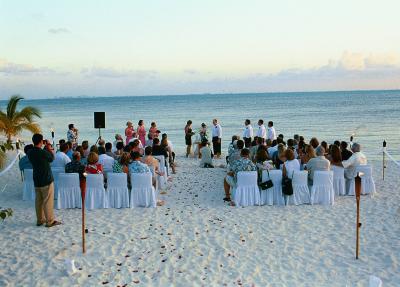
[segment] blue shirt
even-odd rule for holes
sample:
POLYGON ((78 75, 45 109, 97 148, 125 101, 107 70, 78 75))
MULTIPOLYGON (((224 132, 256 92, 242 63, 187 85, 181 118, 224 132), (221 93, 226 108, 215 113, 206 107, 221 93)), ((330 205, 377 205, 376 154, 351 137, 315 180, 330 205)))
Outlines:
POLYGON ((234 175, 235 182, 237 179, 237 173, 241 171, 256 171, 257 169, 255 164, 249 159, 241 157, 241 158, 235 161, 232 165, 230 169, 234 172, 235 176, 234 175))
POLYGON ((145 164, 139 161, 134 160, 129 166, 129 172, 132 173, 144 173, 151 172, 150 168, 145 164))

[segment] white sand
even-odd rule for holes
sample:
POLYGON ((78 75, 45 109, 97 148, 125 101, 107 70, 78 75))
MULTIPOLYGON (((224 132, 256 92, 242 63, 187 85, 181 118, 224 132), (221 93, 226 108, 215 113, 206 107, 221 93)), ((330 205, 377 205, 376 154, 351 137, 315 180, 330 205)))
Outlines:
POLYGON ((355 260, 355 197, 338 197, 333 207, 309 206, 232 208, 224 204, 222 179, 225 173, 224 169, 200 169, 196 160, 178 157, 179 169, 165 196, 166 205, 155 209, 109 209, 87 212, 87 255, 81 255, 81 209, 56 211, 56 215, 65 224, 50 229, 35 226, 34 203, 22 201, 22 185, 16 168, 0 179, 0 190, 7 184, 5 191, 0 194, 0 206, 14 208, 14 216, 0 224, 0 286, 217 286, 367 286, 369 275, 375 275, 381 278, 386 286, 400 286, 400 240, 399 181, 400 169, 390 163, 386 179, 382 183, 380 164, 375 165, 375 177, 378 193, 374 198, 362 197, 361 210, 361 252, 359 260, 355 260), (66 275, 64 259, 75 259, 79 271, 71 276, 66 275))

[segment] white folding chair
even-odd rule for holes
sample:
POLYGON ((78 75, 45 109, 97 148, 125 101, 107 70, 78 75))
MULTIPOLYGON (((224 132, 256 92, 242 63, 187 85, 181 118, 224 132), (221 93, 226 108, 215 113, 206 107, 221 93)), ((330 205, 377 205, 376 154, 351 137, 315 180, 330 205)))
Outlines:
POLYGON ((35 190, 33 178, 33 169, 25 169, 24 172, 24 177, 23 196, 23 200, 27 200, 31 201, 35 200, 35 190))
POLYGON ((81 193, 79 178, 79 173, 58 173, 58 180, 57 191, 58 195, 57 204, 57 209, 76 208, 82 208, 81 193))
POLYGON ((156 199, 155 190, 152 184, 152 176, 151 171, 147 173, 131 173, 131 184, 132 186, 131 191, 130 204, 130 208, 141 207, 156 207, 156 199))
MULTIPOLYGON (((273 205, 274 193, 273 187, 272 187, 269 189, 264 190, 260 189, 260 204, 263 205, 273 205)), ((269 171, 265 170, 263 170, 262 173, 262 182, 264 182, 271 179, 269 175, 269 171)))
MULTIPOLYGON (((364 183, 367 187, 364 191, 363 189, 363 180, 360 182, 362 183, 361 190, 362 188, 361 193, 364 194, 374 193, 375 191, 375 186, 374 181, 372 177, 372 167, 369 165, 361 165, 356 168, 356 171, 355 176, 357 176, 358 172, 362 172, 363 173, 361 177, 361 178, 365 177, 364 182, 364 183)), ((356 179, 352 178, 350 179, 346 179, 346 194, 349 195, 354 196, 355 194, 355 180, 356 179)))
POLYGON ((88 210, 95 209, 106 208, 108 207, 107 200, 106 192, 104 188, 104 179, 103 174, 88 174, 86 180, 86 194, 85 205, 88 210))
POLYGON ((54 184, 54 188, 55 192, 54 197, 56 200, 58 197, 58 178, 60 173, 65 173, 65 168, 61 167, 51 167, 52 175, 53 173, 54 184))
POLYGON ((164 179, 161 179, 160 182, 160 187, 163 188, 164 188, 167 182, 168 178, 168 171, 165 162, 165 158, 162 154, 161 156, 154 156, 159 162, 159 171, 164 174, 164 179))
POLYGON ((294 205, 309 204, 310 202, 310 193, 308 185, 308 172, 306 171, 295 171, 293 174, 292 182, 293 190, 293 195, 288 197, 287 204, 290 205, 294 205))
POLYGON ((365 195, 368 194, 374 194, 376 191, 375 184, 374 180, 372 176, 372 166, 370 165, 363 165, 365 166, 361 166, 357 167, 356 171, 361 173, 361 194, 365 195))
POLYGON ((124 208, 129 207, 129 193, 127 185, 127 173, 108 173, 107 178, 107 189, 108 203, 108 207, 113 208, 124 208))
POLYGON ((335 195, 335 196, 344 195, 346 194, 346 187, 344 175, 344 169, 345 168, 333 165, 332 164, 331 169, 333 172, 333 184, 335 195))
POLYGON ((260 192, 258 187, 257 178, 257 171, 242 171, 237 173, 237 183, 235 188, 233 192, 235 205, 238 207, 243 206, 241 207, 249 206, 260 205, 260 192))
POLYGON ((269 175, 273 183, 273 204, 276 205, 283 205, 285 204, 283 195, 282 194, 282 171, 280 170, 270 170, 269 173, 269 175))
POLYGON ((333 179, 333 171, 314 171, 313 184, 311 191, 311 204, 332 205, 334 204, 334 200, 333 179))

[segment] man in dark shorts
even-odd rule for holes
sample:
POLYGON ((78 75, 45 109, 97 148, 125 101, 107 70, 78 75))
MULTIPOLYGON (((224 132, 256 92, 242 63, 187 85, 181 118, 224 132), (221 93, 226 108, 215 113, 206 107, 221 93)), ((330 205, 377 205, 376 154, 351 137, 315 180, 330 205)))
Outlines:
POLYGON ((46 227, 50 227, 62 224, 54 218, 54 181, 50 165, 54 158, 52 145, 48 142, 43 140, 43 136, 40 134, 33 134, 32 140, 34 145, 33 149, 29 151, 28 156, 33 168, 33 177, 36 196, 35 205, 37 220, 37 227, 46 224, 46 227), (41 148, 45 145, 44 149, 41 148))

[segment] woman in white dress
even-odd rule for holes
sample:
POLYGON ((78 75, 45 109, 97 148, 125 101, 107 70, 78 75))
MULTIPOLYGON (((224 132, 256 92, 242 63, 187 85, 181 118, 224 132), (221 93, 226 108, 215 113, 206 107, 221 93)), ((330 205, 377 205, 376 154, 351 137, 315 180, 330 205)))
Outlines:
POLYGON ((286 161, 284 162, 283 169, 283 174, 284 178, 286 175, 288 178, 292 178, 295 171, 300 171, 300 165, 299 161, 295 158, 294 151, 291 149, 287 149, 285 152, 286 161))

